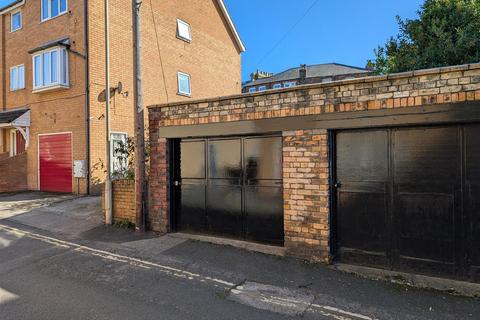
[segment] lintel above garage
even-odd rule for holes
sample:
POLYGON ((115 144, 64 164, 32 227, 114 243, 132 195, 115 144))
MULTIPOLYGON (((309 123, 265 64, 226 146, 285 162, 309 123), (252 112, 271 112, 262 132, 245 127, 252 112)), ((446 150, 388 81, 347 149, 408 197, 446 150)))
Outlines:
POLYGON ((335 129, 358 128, 368 128, 390 126, 404 126, 435 123, 453 123, 469 121, 480 121, 480 110, 479 103, 474 100, 454 103, 433 105, 414 108, 386 109, 350 112, 328 113, 320 115, 297 116, 269 119, 250 120, 192 125, 168 126, 159 128, 159 137, 166 138, 219 136, 226 135, 261 134, 273 132, 311 129, 335 129))

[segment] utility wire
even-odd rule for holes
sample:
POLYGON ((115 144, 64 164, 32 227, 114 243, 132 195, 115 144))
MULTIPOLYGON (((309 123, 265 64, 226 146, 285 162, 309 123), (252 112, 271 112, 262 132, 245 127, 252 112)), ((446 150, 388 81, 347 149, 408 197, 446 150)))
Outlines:
POLYGON ((292 26, 279 40, 262 58, 258 61, 257 65, 258 65, 262 62, 280 45, 288 36, 303 20, 311 11, 320 0, 315 0, 313 3, 304 13, 292 26))
POLYGON ((154 27, 156 39, 157 49, 159 57, 160 64, 162 72, 162 75, 164 86, 166 97, 166 101, 168 104, 169 100, 169 96, 167 86, 165 73, 162 55, 160 47, 159 37, 158 34, 156 21, 153 8, 152 1, 153 0, 150 0, 150 9, 154 27))

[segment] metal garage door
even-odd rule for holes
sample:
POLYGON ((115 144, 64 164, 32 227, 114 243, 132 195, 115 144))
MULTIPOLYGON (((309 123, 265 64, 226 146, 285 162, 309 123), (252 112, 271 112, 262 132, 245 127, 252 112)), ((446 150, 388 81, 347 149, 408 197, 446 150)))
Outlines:
POLYGON ((282 137, 269 136, 267 137, 245 137, 200 139, 175 141, 174 146, 174 195, 175 199, 174 224, 179 231, 211 234, 280 245, 283 245, 283 199, 282 176, 282 137))
POLYGON ((337 196, 337 241, 338 257, 341 261, 369 265, 378 265, 392 269, 452 275, 462 277, 478 278, 480 269, 479 235, 480 229, 480 126, 464 126, 427 127, 349 131, 340 132, 336 134, 337 196))
POLYGON ((39 168, 40 190, 42 191, 53 192, 72 193, 72 148, 71 133, 61 133, 63 134, 39 135, 39 168))

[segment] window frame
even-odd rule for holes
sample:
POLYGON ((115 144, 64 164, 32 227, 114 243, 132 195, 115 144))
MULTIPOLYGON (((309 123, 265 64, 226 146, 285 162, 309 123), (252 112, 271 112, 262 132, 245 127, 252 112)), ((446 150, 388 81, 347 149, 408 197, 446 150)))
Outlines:
POLYGON ((41 10, 40 15, 41 19, 41 23, 54 19, 63 15, 69 12, 69 7, 68 0, 65 0, 65 11, 60 11, 61 9, 61 0, 58 0, 58 13, 56 16, 52 16, 51 3, 52 0, 41 0, 41 10), (44 2, 46 1, 48 5, 48 17, 46 18, 43 17, 44 2))
POLYGON ((266 85, 263 85, 258 87, 258 92, 268 91, 266 90, 268 89, 266 85))
POLYGON ((272 85, 272 89, 281 89, 282 87, 282 83, 276 83, 272 85))
POLYGON ((178 71, 177 74, 177 84, 178 88, 177 93, 179 95, 190 97, 192 96, 191 75, 187 73, 178 71), (180 80, 181 76, 185 76, 188 78, 189 92, 182 92, 181 89, 180 80))
POLYGON ((297 86, 297 83, 294 81, 287 81, 289 82, 284 82, 283 85, 284 88, 291 88, 297 86))
POLYGON ((19 9, 12 12, 11 11, 10 18, 10 32, 13 33, 22 29, 23 27, 23 14, 21 9, 19 9), (20 15, 20 26, 16 29, 14 29, 13 21, 14 23, 13 17, 18 14, 20 15))
MULTIPOLYGON (((117 139, 113 139, 114 134, 115 135, 122 136, 122 143, 127 143, 128 139, 128 133, 126 132, 117 132, 114 131, 110 132, 110 152, 111 160, 112 160, 110 165, 111 167, 111 173, 113 174, 115 173, 114 169, 115 163, 115 156, 114 141, 120 141, 117 139)), ((123 172, 127 170, 128 170, 128 159, 122 159, 126 161, 125 166, 125 170, 124 168, 123 172)), ((116 173, 121 173, 117 171, 116 173)))
POLYGON ((18 91, 21 90, 25 89, 26 85, 25 84, 25 68, 24 64, 19 64, 21 65, 18 65, 10 67, 10 92, 18 91), (18 86, 14 88, 13 85, 12 76, 12 72, 13 70, 17 70, 17 84, 18 86), (20 79, 18 71, 21 67, 23 71, 22 75, 23 79, 23 86, 21 86, 19 85, 20 81, 20 79))
POLYGON ((177 22, 176 29, 177 29, 176 33, 176 37, 181 40, 186 42, 191 43, 192 41, 192 32, 191 25, 185 21, 181 19, 177 18, 176 20, 177 22), (185 37, 180 34, 180 24, 184 24, 183 25, 188 27, 189 37, 190 38, 185 37))
POLYGON ((63 46, 57 46, 55 47, 46 49, 41 51, 35 52, 32 56, 32 87, 34 93, 58 88, 70 88, 69 75, 69 63, 68 50, 63 46), (52 73, 50 76, 50 84, 45 85, 44 72, 44 55, 49 52, 50 56, 50 66, 53 65, 51 57, 52 52, 56 52, 56 75, 57 81, 55 82, 52 81, 52 73), (40 86, 36 85, 36 76, 37 74, 35 61, 36 57, 40 57, 40 75, 42 84, 40 86), (63 52, 65 52, 66 57, 65 62, 65 66, 62 66, 63 62, 63 52), (63 75, 65 75, 65 82, 62 82, 63 75))
POLYGON ((257 92, 257 88, 255 87, 249 87, 248 89, 248 93, 253 93, 257 92))

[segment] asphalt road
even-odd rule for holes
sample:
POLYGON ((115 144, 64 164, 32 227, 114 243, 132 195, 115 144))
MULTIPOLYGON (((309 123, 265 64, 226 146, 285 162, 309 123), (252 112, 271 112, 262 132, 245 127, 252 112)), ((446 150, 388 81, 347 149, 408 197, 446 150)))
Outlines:
POLYGON ((305 264, 295 260, 254 253, 226 246, 221 246, 181 239, 169 236, 140 235, 127 231, 110 228, 85 226, 84 232, 72 234, 71 211, 58 210, 67 204, 54 205, 50 212, 43 207, 41 212, 25 212, 18 216, 11 214, 6 218, 0 218, 0 320, 43 319, 210 319, 333 319, 338 320, 403 319, 480 319, 480 301, 431 291, 418 290, 385 282, 363 279, 318 265, 305 264), (63 218, 62 227, 57 222, 60 214, 63 218), (42 220, 44 228, 33 227, 42 220))

